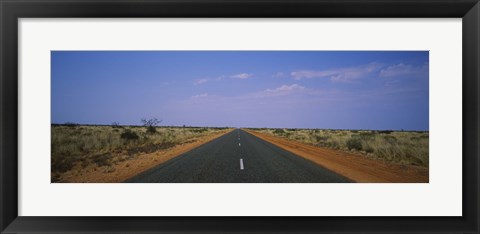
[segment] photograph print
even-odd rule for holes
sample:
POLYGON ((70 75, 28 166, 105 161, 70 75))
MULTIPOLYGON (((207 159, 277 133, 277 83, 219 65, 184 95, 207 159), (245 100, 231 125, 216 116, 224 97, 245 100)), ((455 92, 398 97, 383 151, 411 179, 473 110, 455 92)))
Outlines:
POLYGON ((51 183, 429 183, 429 51, 51 51, 51 183))

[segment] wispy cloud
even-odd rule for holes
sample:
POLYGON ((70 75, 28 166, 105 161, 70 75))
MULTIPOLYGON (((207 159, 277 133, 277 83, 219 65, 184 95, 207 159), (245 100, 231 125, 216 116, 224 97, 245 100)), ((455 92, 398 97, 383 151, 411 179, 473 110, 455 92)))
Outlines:
POLYGON ((293 84, 291 85, 283 85, 277 88, 273 89, 266 89, 265 92, 276 93, 286 92, 287 93, 300 90, 304 90, 306 88, 302 86, 297 84, 293 84))
POLYGON ((196 99, 201 98, 208 97, 208 93, 204 93, 196 95, 195 95, 190 98, 196 99))
POLYGON ((299 80, 307 78, 307 79, 312 78, 329 78, 333 82, 352 82, 359 79, 366 77, 378 71, 382 66, 381 64, 377 63, 369 63, 369 64, 358 66, 333 69, 319 70, 303 70, 295 71, 290 74, 295 80, 299 80))
POLYGON ((273 73, 272 77, 277 78, 282 77, 286 74, 282 72, 278 72, 274 74, 273 73))
POLYGON ((214 79, 217 81, 220 81, 224 79, 226 77, 223 75, 221 76, 220 76, 214 79))
POLYGON ((200 85, 204 84, 208 82, 218 81, 222 81, 225 77, 226 76, 223 75, 219 76, 215 78, 205 78, 199 79, 193 82, 195 83, 192 84, 196 85, 200 85))
POLYGON ((390 66, 386 68, 381 70, 379 76, 382 77, 386 78, 397 77, 416 77, 428 74, 428 64, 425 64, 421 66, 415 66, 407 64, 401 63, 390 66))
POLYGON ((305 87, 298 84, 293 84, 289 85, 285 84, 275 88, 269 88, 258 92, 246 94, 241 96, 243 98, 261 98, 274 97, 291 95, 298 94, 302 94, 311 95, 315 93, 317 91, 309 89, 305 87))
POLYGON ((232 75, 229 77, 233 78, 238 79, 247 79, 252 77, 253 75, 254 74, 245 73, 242 73, 238 74, 232 75))
POLYGON ((204 79, 206 78, 202 79, 199 79, 195 81, 194 80, 194 85, 199 85, 207 83, 209 80, 210 79, 204 79))
POLYGON ((298 94, 303 95, 316 96, 320 94, 319 90, 309 89, 305 87, 298 84, 293 84, 289 85, 285 84, 274 88, 270 88, 255 92, 242 94, 234 96, 211 95, 208 93, 203 93, 196 95, 190 97, 190 100, 184 100, 192 104, 194 103, 198 104, 198 102, 214 104, 212 103, 222 103, 226 102, 230 103, 234 103, 238 101, 255 100, 259 100, 267 98, 283 97, 287 97, 287 99, 289 95, 296 95, 298 94))

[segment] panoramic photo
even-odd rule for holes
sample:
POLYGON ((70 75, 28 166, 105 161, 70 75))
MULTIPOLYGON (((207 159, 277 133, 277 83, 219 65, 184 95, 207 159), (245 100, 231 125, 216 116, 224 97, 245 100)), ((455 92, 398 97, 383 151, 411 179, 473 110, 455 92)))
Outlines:
POLYGON ((51 183, 429 183, 429 51, 51 51, 51 183))

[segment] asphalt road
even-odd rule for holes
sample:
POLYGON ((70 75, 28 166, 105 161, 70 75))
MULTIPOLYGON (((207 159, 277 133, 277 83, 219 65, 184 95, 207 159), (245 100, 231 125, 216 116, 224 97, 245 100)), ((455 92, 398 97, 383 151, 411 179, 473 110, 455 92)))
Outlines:
POLYGON ((126 181, 137 183, 330 183, 350 182, 349 180, 305 159, 239 129, 237 129, 229 133, 140 174, 126 181))

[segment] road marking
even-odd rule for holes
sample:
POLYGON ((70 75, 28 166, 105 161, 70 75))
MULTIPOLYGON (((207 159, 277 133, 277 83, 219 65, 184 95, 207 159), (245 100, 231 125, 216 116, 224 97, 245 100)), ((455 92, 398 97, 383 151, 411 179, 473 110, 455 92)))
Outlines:
POLYGON ((244 169, 243 160, 244 159, 240 159, 240 170, 243 170, 244 169))
POLYGON ((241 143, 239 143, 239 148, 241 145, 241 143))

